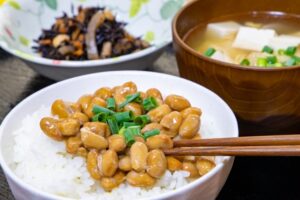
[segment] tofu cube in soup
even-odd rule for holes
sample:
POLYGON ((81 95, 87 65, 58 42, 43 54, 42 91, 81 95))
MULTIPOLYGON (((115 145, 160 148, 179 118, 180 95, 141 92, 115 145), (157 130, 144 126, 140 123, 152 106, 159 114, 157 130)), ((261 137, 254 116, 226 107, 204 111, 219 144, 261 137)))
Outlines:
POLYGON ((233 47, 243 49, 256 51, 260 51, 264 48, 263 47, 269 44, 272 38, 273 39, 276 35, 276 34, 275 30, 269 29, 259 29, 247 27, 241 27, 238 32, 235 40, 233 43, 233 47))
POLYGON ((218 50, 210 57, 216 60, 226 62, 231 63, 233 62, 231 58, 221 51, 219 50, 218 50))
POLYGON ((283 49, 287 49, 289 47, 294 46, 298 46, 300 43, 300 35, 299 37, 295 36, 285 35, 280 35, 280 36, 272 38, 269 43, 269 46, 276 50, 283 49))
POLYGON ((215 36, 220 37, 222 38, 231 36, 235 34, 236 34, 240 27, 240 26, 237 22, 229 21, 227 22, 225 22, 211 23, 207 25, 207 34, 211 34, 215 36))

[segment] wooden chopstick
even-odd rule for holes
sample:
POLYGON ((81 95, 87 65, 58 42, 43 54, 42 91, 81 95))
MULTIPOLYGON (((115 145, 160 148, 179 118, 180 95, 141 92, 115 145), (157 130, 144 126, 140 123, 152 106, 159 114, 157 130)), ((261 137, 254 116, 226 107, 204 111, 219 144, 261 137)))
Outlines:
POLYGON ((189 147, 210 146, 264 146, 291 145, 300 145, 300 135, 273 135, 269 136, 254 136, 246 137, 224 138, 202 139, 195 140, 181 139, 183 140, 174 141, 174 147, 189 147))
POLYGON ((191 156, 189 155, 198 156, 214 156, 218 155, 231 156, 300 156, 300 145, 292 145, 290 146, 237 146, 227 147, 229 146, 223 147, 189 147, 169 149, 165 149, 164 151, 165 155, 170 156, 191 156))
POLYGON ((199 156, 213 156, 217 155, 240 156, 300 156, 300 135, 273 135, 269 136, 256 136, 246 137, 224 138, 203 139, 193 140, 187 140, 185 139, 174 141, 174 149, 165 149, 164 152, 166 155, 179 156, 186 156, 190 155, 199 156))

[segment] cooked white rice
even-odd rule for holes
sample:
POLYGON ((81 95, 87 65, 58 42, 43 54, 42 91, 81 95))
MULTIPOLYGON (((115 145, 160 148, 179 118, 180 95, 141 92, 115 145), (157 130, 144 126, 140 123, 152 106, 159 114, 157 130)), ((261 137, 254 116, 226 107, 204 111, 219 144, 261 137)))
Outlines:
POLYGON ((49 115, 50 108, 42 107, 33 114, 28 116, 23 120, 21 128, 14 132, 14 136, 15 142, 13 156, 13 167, 17 176, 33 186, 46 192, 62 196, 77 199, 92 200, 119 199, 135 199, 143 197, 147 197, 159 194, 179 188, 188 183, 186 178, 190 173, 183 171, 178 171, 172 174, 168 170, 165 174, 156 184, 153 188, 148 190, 130 186, 129 184, 123 184, 109 193, 104 191, 94 179, 92 179, 86 169, 86 164, 85 159, 65 153, 65 146, 64 142, 58 142, 53 140, 48 137, 40 130, 39 123, 41 118, 49 115))

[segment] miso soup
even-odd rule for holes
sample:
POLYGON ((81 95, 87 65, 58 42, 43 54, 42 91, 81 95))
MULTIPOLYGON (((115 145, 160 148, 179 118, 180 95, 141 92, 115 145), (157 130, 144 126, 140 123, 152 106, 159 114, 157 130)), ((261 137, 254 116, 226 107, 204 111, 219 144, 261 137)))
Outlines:
POLYGON ((184 40, 190 47, 204 55, 220 61, 246 66, 267 67, 280 67, 300 65, 300 51, 299 47, 300 41, 300 16, 296 15, 285 15, 284 13, 270 12, 254 12, 252 13, 244 13, 226 16, 212 20, 208 23, 200 24, 185 35, 184 40))

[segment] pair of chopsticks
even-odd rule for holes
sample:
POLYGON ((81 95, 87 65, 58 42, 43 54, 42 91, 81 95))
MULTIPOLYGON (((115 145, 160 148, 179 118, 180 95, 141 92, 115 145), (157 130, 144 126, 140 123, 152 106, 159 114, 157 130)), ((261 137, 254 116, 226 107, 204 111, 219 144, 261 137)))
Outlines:
POLYGON ((165 149, 164 152, 166 155, 179 156, 186 156, 190 155, 197 156, 213 156, 217 155, 238 156, 300 156, 300 135, 273 135, 269 136, 252 136, 248 137, 226 138, 205 139, 189 140, 185 139, 174 141, 174 149, 165 149))

